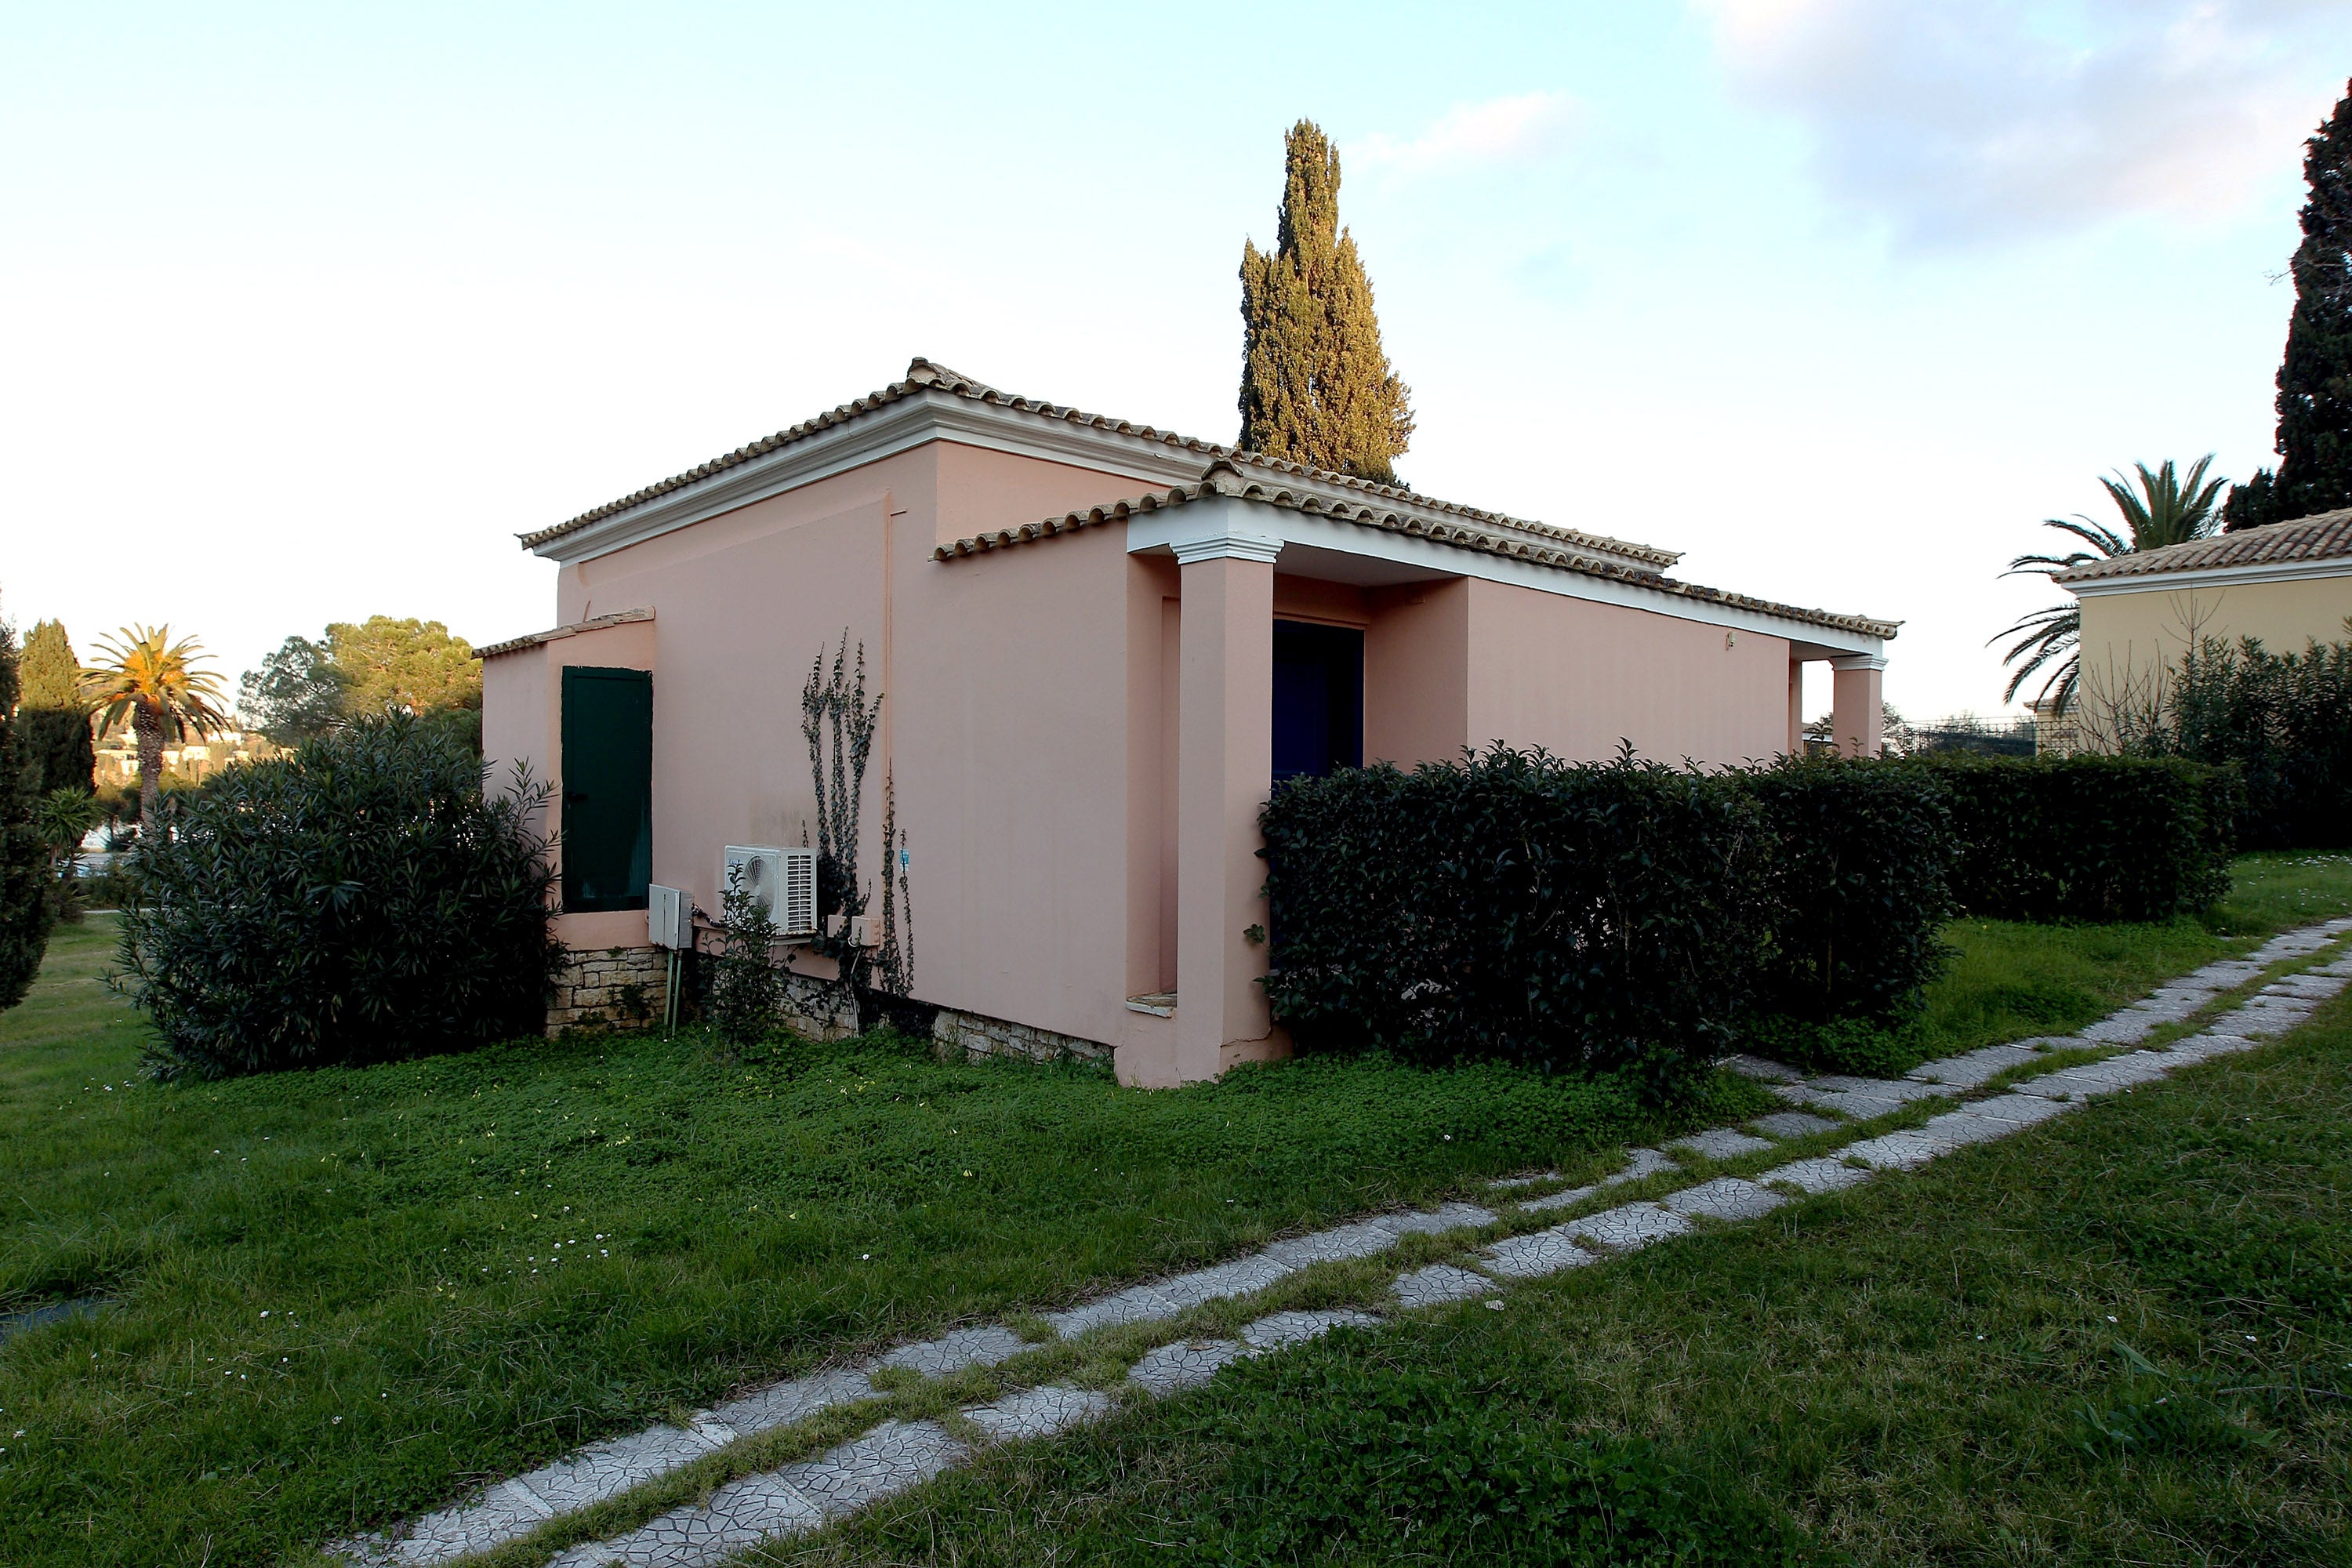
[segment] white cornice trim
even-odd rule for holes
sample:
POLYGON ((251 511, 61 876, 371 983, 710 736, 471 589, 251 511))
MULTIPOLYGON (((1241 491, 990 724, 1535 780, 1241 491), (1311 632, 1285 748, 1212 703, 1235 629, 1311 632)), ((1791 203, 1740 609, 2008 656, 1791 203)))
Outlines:
POLYGON ((1473 577, 1586 601, 1617 605, 1699 624, 1780 637, 1804 646, 1807 659, 1866 656, 1885 660, 1885 639, 1733 605, 1713 604, 1633 583, 1463 548, 1238 497, 1220 496, 1159 511, 1130 515, 1125 522, 1128 552, 1176 552, 1192 540, 1248 533, 1291 545, 1377 559, 1420 570, 1431 579, 1473 577), (1248 508, 1246 526, 1233 510, 1248 508))
POLYGON ((2302 581, 2336 577, 2352 578, 2352 555, 2327 558, 2139 574, 2073 582, 2059 579, 2059 584, 2083 598, 2133 592, 2183 591, 2267 583, 2302 581))
POLYGON ((1269 564, 1276 560, 1285 542, 1278 537, 1254 532, 1223 529, 1171 541, 1169 545, 1181 565, 1215 559, 1236 559, 1269 564))
POLYGON ((1833 657, 1829 660, 1834 671, 1883 671, 1888 667, 1889 659, 1882 654, 1857 654, 1833 657))
POLYGON ((1156 439, 990 404, 936 389, 904 398, 535 546, 534 553, 566 564, 587 561, 933 441, 949 440, 1011 454, 1099 469, 1161 487, 1195 481, 1210 458, 1199 452, 1156 439))

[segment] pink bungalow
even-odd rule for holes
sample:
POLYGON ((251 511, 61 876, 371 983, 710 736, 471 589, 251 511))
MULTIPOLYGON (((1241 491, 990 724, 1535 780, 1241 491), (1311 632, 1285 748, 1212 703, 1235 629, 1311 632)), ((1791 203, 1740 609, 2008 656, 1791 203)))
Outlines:
POLYGON ((1493 741, 1597 760, 1626 740, 1647 757, 1730 764, 1797 748, 1801 664, 1832 663, 1836 731, 1847 750, 1876 752, 1888 622, 1766 602, 1672 579, 1675 552, 1496 514, 1014 395, 918 358, 899 383, 523 540, 559 566, 555 629, 485 648, 485 747, 495 769, 523 760, 565 795, 566 904, 556 929, 575 957, 553 1021, 585 1015, 634 982, 657 1003, 663 955, 648 935, 647 889, 671 887, 716 910, 728 848, 807 844, 815 806, 799 697, 814 659, 848 637, 882 701, 863 812, 874 825, 889 779, 906 858, 889 868, 870 831, 863 879, 905 875, 914 949, 908 988, 950 1047, 1108 1055, 1125 1082, 1174 1085, 1286 1050, 1257 984, 1265 956, 1244 933, 1265 920, 1255 818, 1275 778, 1386 759, 1409 765, 1493 741))

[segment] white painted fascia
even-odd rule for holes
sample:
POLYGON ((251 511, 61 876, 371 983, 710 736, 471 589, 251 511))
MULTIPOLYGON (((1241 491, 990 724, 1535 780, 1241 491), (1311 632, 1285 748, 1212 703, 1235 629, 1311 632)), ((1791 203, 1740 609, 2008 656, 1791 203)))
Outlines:
POLYGON ((908 396, 533 547, 533 553, 565 564, 590 560, 936 440, 951 440, 992 450, 1137 477, 1139 490, 1195 482, 1212 457, 1163 440, 985 403, 935 388, 908 396))
POLYGON ((2084 598, 2134 592, 2196 590, 2268 583, 2304 581, 2337 577, 2352 579, 2352 557, 2338 556, 2326 559, 2252 563, 2235 566, 2150 573, 2075 582, 2060 581, 2060 585, 2084 598))
POLYGON ((1473 577, 1590 602, 1617 605, 1733 631, 1747 631, 1803 644, 1805 658, 1870 657, 1885 664, 1885 639, 1732 605, 1712 604, 1633 583, 1479 552, 1237 497, 1217 495, 1126 520, 1129 553, 1168 552, 1181 560, 1190 550, 1216 553, 1215 542, 1243 537, 1266 541, 1275 550, 1291 544, 1377 559, 1426 573, 1431 577, 1473 577))

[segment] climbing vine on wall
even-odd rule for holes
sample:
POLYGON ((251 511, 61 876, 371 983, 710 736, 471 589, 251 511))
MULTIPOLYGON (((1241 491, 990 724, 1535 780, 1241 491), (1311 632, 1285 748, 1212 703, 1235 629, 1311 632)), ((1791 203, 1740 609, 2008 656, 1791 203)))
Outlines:
POLYGON ((858 1002, 862 1025, 867 1018, 864 999, 872 993, 902 997, 910 994, 912 958, 908 848, 896 821, 894 780, 885 770, 878 942, 869 947, 853 940, 856 926, 873 902, 873 891, 860 881, 863 789, 885 694, 867 695, 864 646, 852 647, 847 629, 831 656, 820 649, 802 694, 802 729, 808 744, 814 801, 819 931, 811 950, 837 961, 840 987, 858 1002))

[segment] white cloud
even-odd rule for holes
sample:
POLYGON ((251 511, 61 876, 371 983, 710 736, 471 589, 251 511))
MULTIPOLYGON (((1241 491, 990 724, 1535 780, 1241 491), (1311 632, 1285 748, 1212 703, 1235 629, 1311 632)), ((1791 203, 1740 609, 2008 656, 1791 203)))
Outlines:
POLYGON ((1885 216, 1906 241, 1933 246, 2070 229, 2127 212, 2223 216, 2300 165, 2300 142, 2342 89, 2352 20, 2346 0, 2081 0, 2030 5, 2013 0, 1694 0, 1712 18, 1718 52, 1736 86, 1757 102, 1793 114, 1810 131, 1820 179, 1837 199, 1885 216))
POLYGON ((1352 163, 1397 175, 1412 175, 1455 168, 1527 161, 1548 154, 1560 146, 1579 118, 1580 105, 1570 95, 1551 91, 1538 91, 1455 105, 1422 134, 1404 142, 1376 132, 1347 151, 1352 163))

